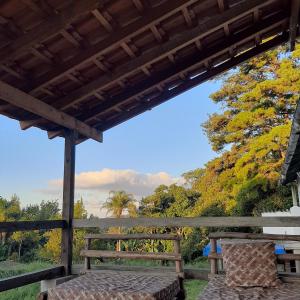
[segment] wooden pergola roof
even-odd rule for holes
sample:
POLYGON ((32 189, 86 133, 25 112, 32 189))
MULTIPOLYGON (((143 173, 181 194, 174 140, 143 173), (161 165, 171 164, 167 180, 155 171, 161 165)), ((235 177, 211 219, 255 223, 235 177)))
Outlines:
POLYGON ((89 138, 101 141, 103 132, 125 121, 158 105, 256 55, 285 42, 290 38, 292 48, 297 34, 299 7, 299 0, 106 0, 5 0, 0 2, 0 114, 19 120, 22 130, 35 126, 47 131, 49 138, 64 135, 64 128, 76 130, 79 134, 79 141, 89 138))

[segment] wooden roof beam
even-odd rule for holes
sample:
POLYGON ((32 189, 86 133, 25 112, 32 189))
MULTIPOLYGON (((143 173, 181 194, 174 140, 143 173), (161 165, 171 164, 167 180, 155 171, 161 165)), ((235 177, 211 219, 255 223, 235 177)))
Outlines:
POLYGON ((290 49, 292 52, 295 48, 295 46, 299 22, 300 3, 300 0, 291 0, 291 7, 290 26, 290 30, 289 28, 290 36, 290 49))
POLYGON ((132 1, 134 5, 141 14, 143 12, 145 8, 142 0, 132 0, 132 1))
POLYGON ((104 131, 109 129, 125 121, 151 109, 156 106, 171 99, 172 98, 179 95, 192 88, 210 79, 215 76, 220 74, 241 63, 261 53, 269 50, 281 44, 286 42, 288 39, 288 34, 283 34, 285 35, 278 36, 242 54, 227 61, 222 64, 212 68, 205 73, 196 77, 192 79, 187 80, 186 83, 179 86, 171 90, 166 90, 163 94, 152 101, 143 104, 139 107, 137 107, 132 110, 128 112, 123 113, 120 118, 116 118, 108 122, 103 121, 103 123, 95 126, 103 131, 104 131))
POLYGON ((91 138, 97 141, 102 142, 102 133, 82 122, 70 116, 65 113, 60 111, 45 103, 2 81, 0 81, 0 98, 9 103, 20 108, 37 115, 47 120, 56 124, 76 131, 86 137, 91 138))
POLYGON ((113 27, 110 23, 98 9, 96 9, 92 11, 92 13, 94 16, 99 22, 108 32, 112 32, 113 31, 113 27))
POLYGON ((153 63, 186 46, 187 45, 192 43, 211 32, 213 32, 222 27, 227 23, 240 18, 241 16, 249 14, 252 10, 262 5, 261 0, 250 0, 246 3, 243 3, 225 11, 224 13, 216 16, 212 16, 207 20, 200 23, 195 27, 189 29, 183 34, 173 39, 168 41, 162 45, 159 45, 148 50, 144 54, 133 59, 114 70, 113 76, 107 75, 96 79, 66 96, 56 101, 53 105, 61 109, 65 109, 79 102, 83 99, 91 95, 95 92, 104 88, 136 72, 136 70, 153 63))
MULTIPOLYGON (((263 21, 254 28, 250 28, 245 31, 230 37, 228 37, 226 43, 222 43, 222 47, 218 48, 217 45, 212 49, 206 49, 205 53, 200 53, 184 61, 174 65, 170 69, 163 72, 157 73, 148 79, 140 83, 135 85, 134 89, 130 88, 126 89, 123 93, 112 98, 100 104, 91 111, 79 116, 80 120, 87 122, 117 106, 123 105, 131 99, 148 91, 159 85, 169 79, 174 77, 178 74, 181 74, 194 67, 201 64, 207 65, 209 60, 233 48, 237 45, 241 44, 256 36, 260 32, 264 32, 268 31, 282 23, 285 19, 281 20, 281 15, 276 17, 280 20, 276 22, 269 22, 273 25, 268 25, 267 20, 263 21)), ((271 19, 275 21, 275 17, 271 19)))
MULTIPOLYGON (((32 89, 29 93, 33 93, 37 90, 59 79, 83 64, 96 59, 100 56, 118 46, 122 41, 126 41, 136 35, 148 29, 152 25, 158 23, 162 20, 179 11, 184 7, 198 1, 199 0, 173 0, 170 2, 166 2, 156 7, 146 10, 143 16, 144 17, 118 30, 115 34, 107 36, 109 37, 98 43, 92 47, 86 49, 69 61, 54 68, 44 75, 32 81, 32 89)), ((208 4, 211 0, 205 0, 208 4)))
POLYGON ((69 24, 73 22, 79 15, 86 13, 95 9, 99 7, 106 0, 78 0, 72 1, 69 5, 57 14, 51 14, 38 26, 14 40, 11 44, 0 51, 0 62, 11 60, 13 60, 19 55, 30 49, 32 47, 53 36, 57 34, 62 30, 69 24))

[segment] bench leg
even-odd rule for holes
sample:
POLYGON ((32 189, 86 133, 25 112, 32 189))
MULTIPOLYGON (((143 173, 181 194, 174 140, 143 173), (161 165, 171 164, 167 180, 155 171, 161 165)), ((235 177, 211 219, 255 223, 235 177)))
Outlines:
POLYGON ((185 300, 185 292, 183 282, 183 278, 179 278, 180 284, 180 290, 176 297, 176 300, 185 300))

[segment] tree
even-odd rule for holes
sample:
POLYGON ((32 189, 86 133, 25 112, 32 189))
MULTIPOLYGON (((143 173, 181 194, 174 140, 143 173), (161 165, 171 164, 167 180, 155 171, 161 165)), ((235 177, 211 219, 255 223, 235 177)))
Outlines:
MULTIPOLYGON (((111 213, 113 217, 117 218, 121 218, 124 212, 127 212, 130 217, 136 217, 137 213, 136 204, 135 205, 136 200, 134 199, 133 195, 129 194, 124 191, 111 191, 108 198, 104 204, 103 203, 102 208, 106 209, 107 213, 111 213)), ((118 241, 116 247, 117 251, 121 251, 121 241, 118 241)), ((121 233, 121 227, 120 227, 116 229, 119 234, 121 233)), ((114 227, 112 230, 115 231, 114 227)))
POLYGON ((198 216, 207 208, 214 204, 224 206, 226 213, 236 213, 250 215, 256 214, 265 209, 286 207, 290 204, 291 198, 287 191, 282 192, 282 188, 278 188, 278 181, 289 137, 292 116, 300 94, 300 46, 292 54, 286 52, 284 47, 269 51, 242 64, 234 70, 229 72, 222 77, 223 85, 219 90, 211 95, 212 100, 221 106, 221 112, 212 114, 207 121, 202 125, 214 150, 220 152, 220 156, 208 163, 200 177, 194 183, 194 187, 202 194, 195 211, 198 216), (265 197, 269 201, 262 201, 265 197))
MULTIPOLYGON (((40 249, 40 256, 44 259, 49 260, 56 263, 60 263, 61 253, 61 229, 55 229, 45 233, 44 236, 47 240, 43 248, 40 249)), ((85 230, 74 230, 73 235, 73 257, 75 261, 80 260, 80 252, 84 247, 84 240, 85 230)), ((87 212, 84 206, 83 200, 82 198, 76 201, 74 205, 74 218, 81 219, 87 219, 87 212)))

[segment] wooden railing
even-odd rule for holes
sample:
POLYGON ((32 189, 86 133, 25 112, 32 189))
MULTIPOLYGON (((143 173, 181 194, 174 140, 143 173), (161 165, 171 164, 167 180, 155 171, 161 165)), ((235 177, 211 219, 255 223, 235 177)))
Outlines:
POLYGON ((43 229, 47 230, 59 228, 65 228, 67 223, 63 220, 46 220, 44 221, 28 221, 8 222, 0 222, 0 232, 9 232, 24 231, 39 230, 43 230, 43 229))
POLYGON ((148 227, 193 227, 197 228, 202 227, 300 227, 300 217, 180 217, 176 218, 113 218, 87 219, 73 219, 73 228, 96 228, 105 229, 111 227, 121 227, 128 228, 137 226, 148 227))
MULTIPOLYGON (((59 265, 54 267, 32 272, 11 277, 0 280, 0 292, 19 287, 44 280, 53 279, 58 278, 64 276, 65 271, 63 266, 59 265)), ((20 231, 43 230, 48 230, 60 228, 61 229, 66 227, 66 222, 63 220, 48 220, 44 221, 29 221, 7 222, 0 222, 0 232, 13 232, 20 231)))
MULTIPOLYGON (((192 227, 196 228, 203 227, 300 227, 300 217, 202 217, 188 218, 113 218, 87 219, 74 219, 72 223, 72 228, 94 228, 105 229, 111 227, 120 227, 129 228, 137 226, 148 227, 192 227)), ((66 271, 64 265, 51 268, 0 280, 0 292, 43 280, 57 278, 65 275, 66 271)), ((0 222, 0 232, 30 231, 33 230, 47 230, 59 228, 64 229, 68 228, 66 220, 48 220, 46 221, 31 221, 9 222, 0 222)), ((192 276, 196 276, 193 270, 188 270, 192 276)))

